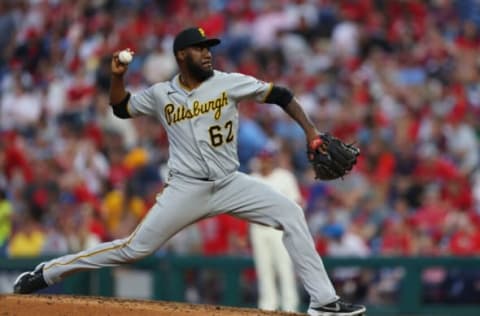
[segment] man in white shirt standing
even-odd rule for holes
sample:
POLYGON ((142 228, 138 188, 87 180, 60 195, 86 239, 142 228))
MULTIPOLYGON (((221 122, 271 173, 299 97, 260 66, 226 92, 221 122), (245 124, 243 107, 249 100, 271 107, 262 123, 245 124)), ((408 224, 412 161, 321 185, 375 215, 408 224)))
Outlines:
MULTIPOLYGON (((258 300, 258 308, 265 310, 275 310, 279 309, 291 312, 297 311, 298 305, 298 297, 295 274, 290 258, 282 242, 283 231, 252 223, 250 226, 250 234, 256 271, 257 275, 259 295, 258 300), (279 287, 275 286, 278 278, 279 287)), ((277 167, 277 159, 278 151, 273 148, 268 148, 261 151, 257 156, 258 164, 256 172, 251 174, 284 195, 288 198, 300 204, 301 198, 298 184, 296 179, 292 172, 284 168, 277 167)))

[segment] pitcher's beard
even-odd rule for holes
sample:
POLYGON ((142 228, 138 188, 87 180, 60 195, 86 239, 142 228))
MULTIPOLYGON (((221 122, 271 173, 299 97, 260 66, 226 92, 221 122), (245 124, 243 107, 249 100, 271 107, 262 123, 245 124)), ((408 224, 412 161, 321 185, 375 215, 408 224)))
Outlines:
POLYGON ((209 70, 204 69, 199 65, 194 63, 194 62, 190 56, 187 56, 186 61, 186 65, 189 72, 197 81, 202 82, 211 77, 214 73, 213 69, 207 69, 209 70))

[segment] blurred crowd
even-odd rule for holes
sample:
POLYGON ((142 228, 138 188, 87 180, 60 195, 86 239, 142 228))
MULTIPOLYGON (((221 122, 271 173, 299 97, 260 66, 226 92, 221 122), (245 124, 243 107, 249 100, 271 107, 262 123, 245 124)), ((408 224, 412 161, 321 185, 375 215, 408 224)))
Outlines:
MULTIPOLYGON (((228 72, 240 72, 290 87, 319 129, 360 145, 362 152, 358 165, 345 179, 331 182, 315 182, 305 154, 305 140, 302 130, 278 106, 244 102, 241 106, 240 129, 237 135, 242 172, 255 171, 257 153, 273 143, 280 149, 277 164, 294 172, 300 185, 305 213, 320 254, 338 256, 398 255, 403 256, 480 255, 480 174, 479 169, 480 105, 480 31, 480 4, 474 0, 384 0, 295 0, 289 1, 231 0, 119 1, 53 0, 5 1, 0 2, 0 255, 13 257, 61 254, 81 250, 98 243, 127 235, 143 217, 161 192, 168 158, 168 141, 161 125, 149 118, 122 120, 114 117, 108 103, 110 59, 113 51, 129 47, 136 52, 126 77, 129 91, 135 92, 158 81, 169 80, 177 70, 172 51, 173 36, 184 27, 198 25, 210 36, 220 37, 223 43, 213 50, 216 68, 228 72)), ((200 222, 180 233, 159 252, 249 255, 246 224, 226 215, 200 222)))

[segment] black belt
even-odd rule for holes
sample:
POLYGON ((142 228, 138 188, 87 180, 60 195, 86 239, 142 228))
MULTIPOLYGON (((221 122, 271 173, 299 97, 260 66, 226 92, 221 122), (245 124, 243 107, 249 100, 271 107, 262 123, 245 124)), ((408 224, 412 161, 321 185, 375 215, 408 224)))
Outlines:
POLYGON ((200 178, 194 177, 177 172, 174 172, 170 171, 169 174, 170 178, 172 176, 176 173, 183 176, 197 180, 204 181, 216 181, 207 177, 200 178))
POLYGON ((210 179, 208 179, 210 178, 194 178, 194 179, 202 181, 215 181, 210 179))

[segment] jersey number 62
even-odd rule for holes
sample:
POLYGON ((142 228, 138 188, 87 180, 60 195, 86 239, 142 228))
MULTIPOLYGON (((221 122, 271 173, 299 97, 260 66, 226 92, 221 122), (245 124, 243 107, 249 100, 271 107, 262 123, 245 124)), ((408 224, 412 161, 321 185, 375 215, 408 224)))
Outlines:
POLYGON ((215 147, 216 147, 220 146, 224 144, 224 142, 228 143, 232 141, 233 141, 234 137, 233 132, 233 122, 231 121, 227 121, 223 127, 220 125, 214 125, 209 128, 210 140, 211 145, 215 147), (226 138, 224 134, 224 132, 226 134, 226 138))

